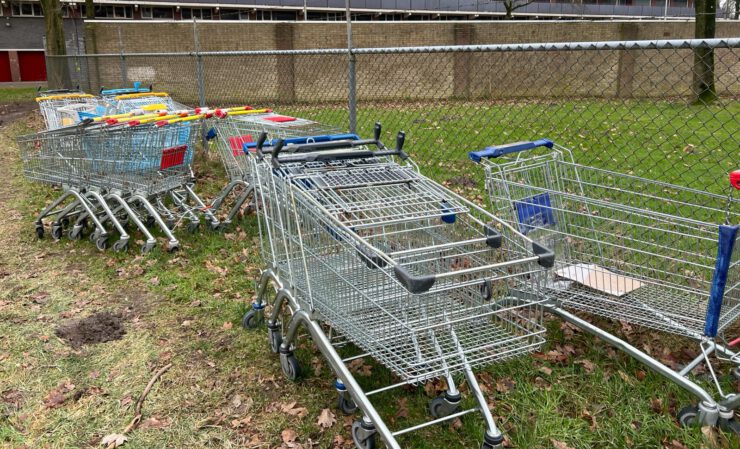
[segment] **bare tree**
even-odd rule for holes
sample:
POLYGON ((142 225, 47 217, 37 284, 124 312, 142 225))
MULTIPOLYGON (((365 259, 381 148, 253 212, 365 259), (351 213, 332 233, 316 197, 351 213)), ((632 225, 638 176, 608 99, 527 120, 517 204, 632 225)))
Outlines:
POLYGON ((508 20, 513 20, 513 12, 516 10, 526 6, 534 2, 534 0, 503 0, 503 2, 506 12, 505 18, 508 20))
POLYGON ((736 20, 740 19, 740 0, 735 0, 734 5, 735 3, 734 17, 733 15, 734 20, 736 20))
MULTIPOLYGON (((62 56, 66 55, 66 45, 64 33, 61 5, 59 0, 41 0, 41 4, 45 20, 46 42, 46 51, 48 56, 62 56)), ((51 58, 47 59, 50 67, 47 67, 47 81, 50 87, 67 87, 71 84, 68 65, 64 58, 57 59, 51 58)))
POLYGON ((86 19, 91 20, 95 18, 95 10, 94 1, 92 0, 85 0, 86 18, 86 19))
MULTIPOLYGON (((712 48, 704 47, 701 46, 694 49, 693 81, 692 85, 695 103, 709 104, 716 99, 716 92, 714 78, 714 53, 712 48)), ((716 0, 695 0, 695 38, 700 39, 709 39, 715 37, 716 23, 716 0)))

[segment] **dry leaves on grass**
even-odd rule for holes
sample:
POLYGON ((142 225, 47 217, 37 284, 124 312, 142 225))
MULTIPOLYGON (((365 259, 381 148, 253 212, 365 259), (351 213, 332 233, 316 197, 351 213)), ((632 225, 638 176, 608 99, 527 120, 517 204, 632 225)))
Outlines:
POLYGON ((44 400, 44 404, 46 408, 57 408, 62 406, 70 397, 68 393, 75 389, 75 385, 68 381, 66 381, 61 383, 54 389, 48 393, 44 400))
POLYGON ((582 359, 574 362, 575 364, 579 364, 583 367, 587 374, 591 374, 595 369, 596 368, 595 364, 591 361, 587 359, 582 359))
POLYGON ((567 443, 551 438, 550 441, 554 448, 557 449, 572 449, 571 447, 567 445, 567 443))
POLYGON ((119 434, 109 434, 104 437, 101 442, 101 445, 105 446, 108 448, 115 448, 123 445, 128 439, 125 435, 119 434))
POLYGON ((408 418, 409 414, 408 405, 408 398, 403 397, 405 398, 401 398, 398 402, 398 409, 395 415, 396 418, 408 418))
POLYGON ((372 371, 372 365, 366 364, 363 358, 358 358, 360 359, 356 359, 349 363, 348 367, 352 372, 361 376, 365 376, 366 377, 371 375, 372 371))
POLYGON ((295 416, 301 418, 302 418, 308 415, 308 411, 305 407, 301 407, 297 406, 297 401, 292 401, 294 402, 278 404, 279 410, 291 416, 295 416))
POLYGON ((336 422, 336 417, 330 409, 327 408, 322 410, 318 418, 317 423, 319 427, 323 430, 327 429, 333 426, 336 422))
POLYGON ((294 442, 297 438, 297 434, 295 430, 290 428, 286 429, 284 429, 281 433, 281 438, 284 443, 290 443, 294 442))
POLYGON ((171 423, 168 418, 161 419, 161 420, 153 416, 143 421, 142 421, 138 428, 139 430, 150 429, 157 429, 169 427, 171 423))

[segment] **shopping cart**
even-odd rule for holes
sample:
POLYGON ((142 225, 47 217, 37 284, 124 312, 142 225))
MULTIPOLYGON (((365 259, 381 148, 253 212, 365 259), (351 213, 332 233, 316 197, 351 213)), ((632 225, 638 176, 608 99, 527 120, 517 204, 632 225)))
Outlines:
POLYGON ((120 114, 133 111, 155 111, 159 110, 170 111, 186 111, 192 109, 187 106, 174 100, 168 93, 162 92, 155 92, 121 93, 108 94, 113 91, 102 91, 101 98, 106 107, 105 112, 106 115, 120 114))
MULTIPOLYGON (((64 193, 41 212, 36 221, 36 233, 41 238, 44 234, 43 218, 54 217, 51 228, 53 238, 60 239, 64 227, 75 221, 68 235, 73 239, 80 239, 89 219, 95 228, 89 237, 101 251, 108 246, 109 231, 105 227, 106 221, 111 223, 121 236, 112 247, 118 251, 126 251, 130 237, 120 220, 120 213, 133 222, 147 238, 141 252, 150 252, 157 242, 144 222, 151 226, 156 222, 169 240, 168 250, 176 250, 180 245, 161 215, 171 219, 171 211, 163 207, 161 197, 186 187, 193 177, 187 159, 191 155, 197 134, 192 128, 200 125, 203 115, 177 116, 162 116, 155 122, 145 120, 114 124, 85 122, 80 125, 18 137, 25 175, 30 179, 64 188, 64 193)), ((197 222, 197 217, 192 210, 183 210, 183 215, 197 222)))
POLYGON ((374 448, 378 433, 389 447, 398 448, 397 436, 479 410, 486 423, 483 448, 502 447, 503 437, 495 423, 472 369, 536 350, 545 341, 538 293, 546 284, 547 268, 554 264, 553 253, 479 207, 420 174, 416 166, 403 151, 404 134, 399 134, 396 149, 387 149, 379 140, 379 125, 373 140, 344 140, 288 145, 279 139, 268 154, 263 151, 266 134, 262 134, 254 153, 249 152, 264 251, 269 266, 259 282, 257 300, 243 320, 246 328, 258 325, 267 286, 272 284, 279 290, 267 324, 271 350, 279 353, 283 372, 290 379, 298 378, 300 367, 292 351, 298 326, 305 326, 337 375, 340 410, 351 414, 358 406, 365 416, 352 425, 352 434, 357 448, 374 448), (417 385, 439 377, 444 377, 450 390, 430 404, 433 420, 391 433, 367 397, 405 385, 417 385), (345 365, 356 358, 342 359, 332 345, 337 341, 326 334, 329 327, 397 374, 399 382, 365 393, 345 365), (462 373, 477 402, 477 407, 460 411, 460 398, 453 375, 462 373), (286 303, 292 314, 285 334, 278 321, 286 303))
POLYGON ((277 114, 270 109, 255 109, 249 106, 224 109, 215 109, 210 125, 214 131, 215 147, 224 166, 229 182, 213 200, 211 208, 215 211, 222 207, 231 194, 235 197, 230 210, 221 223, 230 224, 253 193, 249 185, 249 165, 245 152, 245 146, 253 149, 257 138, 262 131, 268 133, 268 144, 279 138, 287 139, 295 137, 306 136, 333 135, 338 139, 346 135, 337 135, 335 127, 324 125, 314 121, 277 114))
POLYGON ((99 104, 98 99, 92 95, 80 93, 63 93, 59 94, 44 95, 36 98, 41 113, 46 125, 46 129, 55 129, 76 124, 87 118, 91 117, 97 113, 99 104))
MULTIPOLYGON (((740 356, 730 349, 724 334, 740 315, 740 251, 732 249, 737 242, 740 219, 740 201, 737 197, 715 194, 576 163, 570 150, 545 139, 487 148, 470 154, 471 159, 484 165, 492 212, 531 238, 553 248, 559 254, 555 281, 548 286, 547 295, 553 299, 550 309, 569 321, 613 344, 701 399, 700 405, 683 408, 677 416, 682 424, 721 425, 737 431, 740 427, 733 418, 733 411, 740 403, 740 396, 723 390, 710 356, 734 364, 734 376, 740 378, 740 356), (567 312, 561 308, 582 311, 691 338, 699 342, 700 355, 678 372, 614 336, 567 312), (720 397, 717 402, 710 393, 687 377, 691 371, 704 362, 720 397)), ((730 175, 734 189, 740 188, 740 171, 730 175)))

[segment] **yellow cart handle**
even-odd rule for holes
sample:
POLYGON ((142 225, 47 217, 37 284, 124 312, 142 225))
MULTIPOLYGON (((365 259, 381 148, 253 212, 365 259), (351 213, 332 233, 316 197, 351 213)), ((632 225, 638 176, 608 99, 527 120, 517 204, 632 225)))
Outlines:
POLYGON ((69 99, 92 98, 94 98, 94 96, 90 94, 62 94, 58 95, 54 95, 34 98, 36 102, 38 102, 50 100, 69 99))
POLYGON ((117 100, 133 99, 137 98, 156 97, 169 97, 170 95, 164 92, 149 92, 145 93, 141 93, 129 94, 119 95, 113 98, 117 100))

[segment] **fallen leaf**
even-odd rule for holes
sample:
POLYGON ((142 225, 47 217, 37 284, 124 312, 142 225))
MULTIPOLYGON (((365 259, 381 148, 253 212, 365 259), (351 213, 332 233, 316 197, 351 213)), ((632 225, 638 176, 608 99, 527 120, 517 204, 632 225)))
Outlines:
POLYGON ((506 377, 507 378, 498 379, 496 382, 496 389, 498 393, 503 394, 508 392, 515 387, 516 383, 513 379, 506 377))
POLYGON ((455 418, 450 425, 451 430, 457 431, 458 430, 464 425, 460 419, 461 418, 455 418))
POLYGON ((139 424, 139 429, 156 428, 164 428, 169 426, 170 422, 168 419, 160 420, 155 417, 150 417, 139 424))
POLYGON ((552 369, 548 367, 544 366, 543 366, 539 368, 539 371, 549 376, 550 375, 552 374, 552 369))
POLYGON ((650 401, 651 408, 654 412, 659 414, 663 412, 663 400, 660 398, 655 398, 650 401))
POLYGON ((129 395, 126 396, 120 400, 120 405, 123 409, 124 408, 131 404, 133 401, 132 397, 129 395))
POLYGON ((595 364, 589 360, 585 359, 581 359, 574 362, 574 363, 579 364, 583 367, 587 374, 591 374, 595 369, 595 364))
POLYGON ((233 325, 233 323, 231 322, 224 322, 222 327, 224 328, 222 329, 232 329, 233 325))
POLYGON ((555 449, 573 449, 569 446, 564 442, 556 440, 552 438, 549 439, 551 443, 555 449))
POLYGON ((317 424, 323 429, 327 429, 333 426, 336 422, 336 418, 330 409, 327 408, 322 410, 318 418, 317 424))
POLYGON ((102 445, 107 447, 111 447, 115 448, 123 445, 127 440, 127 436, 120 434, 109 434, 102 439, 101 444, 102 445))
POLYGON ((308 410, 304 407, 297 407, 297 402, 294 402, 289 403, 285 404, 281 404, 280 409, 285 413, 292 416, 296 416, 301 418, 308 415, 308 410))
POLYGON ((395 414, 396 418, 408 418, 409 414, 408 406, 407 401, 408 403, 408 399, 404 397, 405 398, 401 398, 398 402, 398 410, 395 414))
POLYGON ((282 431, 281 434, 282 441, 285 443, 291 443, 295 441, 297 437, 295 430, 289 428, 282 431))

